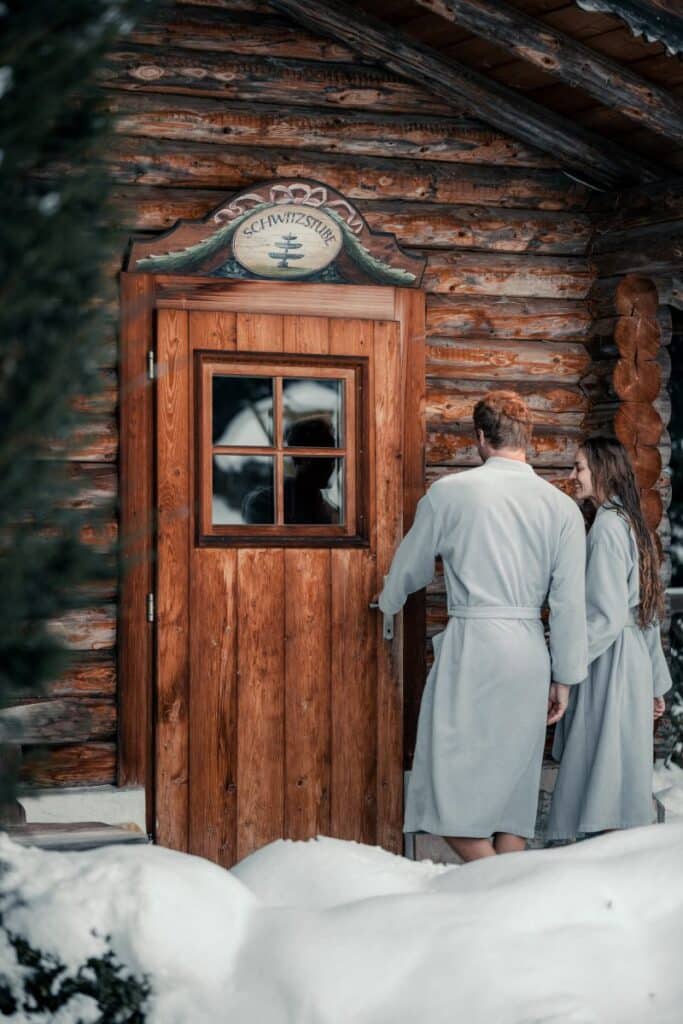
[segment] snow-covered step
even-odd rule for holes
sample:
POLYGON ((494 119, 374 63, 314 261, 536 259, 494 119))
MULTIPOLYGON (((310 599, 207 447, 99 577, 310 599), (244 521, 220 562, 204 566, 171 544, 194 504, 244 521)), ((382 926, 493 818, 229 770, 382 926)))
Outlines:
POLYGON ((101 846, 150 843, 149 837, 134 825, 113 825, 100 822, 80 822, 71 824, 59 823, 34 823, 12 826, 7 826, 5 830, 12 840, 26 846, 35 846, 48 850, 76 851, 93 849, 101 846))

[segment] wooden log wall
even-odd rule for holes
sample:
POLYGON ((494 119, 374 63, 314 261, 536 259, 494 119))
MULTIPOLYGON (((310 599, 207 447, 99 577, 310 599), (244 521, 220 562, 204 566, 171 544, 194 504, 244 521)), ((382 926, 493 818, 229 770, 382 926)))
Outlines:
MULTIPOLYGON (((428 368, 426 483, 479 462, 472 440, 472 405, 490 387, 513 386, 527 395, 535 413, 534 464, 561 487, 571 465, 590 401, 579 384, 590 368, 591 316, 588 299, 595 277, 586 255, 591 235, 587 189, 565 175, 548 157, 481 124, 473 111, 451 108, 418 87, 357 58, 349 49, 290 24, 260 0, 182 0, 156 5, 102 66, 101 83, 106 104, 116 114, 118 136, 108 156, 122 234, 166 230, 179 218, 201 218, 231 192, 277 176, 299 175, 324 181, 355 201, 373 229, 394 232, 401 247, 427 256, 428 368)), ((61 628, 86 659, 84 665, 54 687, 51 702, 80 701, 69 736, 57 736, 48 709, 29 711, 33 738, 52 744, 52 757, 36 777, 42 782, 114 782, 115 603, 113 591, 105 603, 61 628)), ((74 472, 90 485, 112 493, 117 446, 115 379, 111 377, 110 406, 102 411, 100 441, 74 460, 74 472)), ((445 615, 438 582, 428 598, 428 634, 438 631, 445 615)), ((408 680, 409 734, 413 729, 423 680, 408 680)), ((115 338, 102 352, 102 368, 111 376, 115 366, 115 338)))
MULTIPOLYGON (((673 491, 670 472, 671 438, 667 428, 671 417, 670 378, 671 373, 672 305, 681 303, 676 293, 683 254, 683 178, 602 197, 590 204, 596 230, 591 246, 591 258, 598 275, 591 298, 593 316, 592 369, 586 383, 593 407, 586 423, 589 429, 611 432, 629 447, 649 525, 656 531, 661 555, 661 577, 664 587, 670 586, 672 568, 670 553, 671 529, 668 513, 673 491)), ((658 757, 668 753, 673 739, 671 724, 666 720, 657 730, 655 747, 658 757)), ((666 648, 671 619, 668 614, 662 629, 666 648)))

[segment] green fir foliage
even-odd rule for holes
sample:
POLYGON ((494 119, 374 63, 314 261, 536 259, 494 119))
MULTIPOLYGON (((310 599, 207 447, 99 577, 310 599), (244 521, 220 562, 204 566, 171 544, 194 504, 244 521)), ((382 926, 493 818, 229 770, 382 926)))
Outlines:
MULTIPOLYGON (((126 28, 139 5, 135 0, 8 0, 0 3, 0 427, 0 574, 0 706, 39 694, 66 667, 67 655, 48 621, 93 600, 99 575, 115 578, 114 564, 80 540, 84 515, 92 525, 96 511, 83 512, 78 485, 67 459, 75 432, 81 446, 87 439, 102 383, 101 364, 105 357, 105 316, 100 312, 106 292, 100 268, 119 241, 105 225, 109 186, 104 161, 110 125, 96 87, 96 72, 106 51, 126 28)), ((0 802, 11 798, 15 781, 3 772, 0 802)))

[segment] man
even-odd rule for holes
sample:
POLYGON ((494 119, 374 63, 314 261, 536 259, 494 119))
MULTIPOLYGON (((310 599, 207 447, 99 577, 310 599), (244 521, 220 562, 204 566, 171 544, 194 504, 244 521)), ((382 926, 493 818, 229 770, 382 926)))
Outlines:
POLYGON ((570 498, 535 474, 525 457, 532 430, 530 411, 518 394, 495 390, 475 405, 474 420, 478 449, 485 465, 438 480, 418 504, 414 524, 397 551, 378 602, 383 613, 397 614, 409 594, 427 585, 433 577, 435 555, 442 557, 447 593, 449 621, 445 630, 433 639, 435 659, 422 700, 414 762, 407 797, 405 832, 424 831, 444 836, 464 861, 522 849, 534 832, 546 723, 560 720, 567 705, 569 689, 588 674, 584 588, 585 532, 580 510, 570 498), (547 650, 540 613, 547 600, 550 610, 550 657, 547 650))

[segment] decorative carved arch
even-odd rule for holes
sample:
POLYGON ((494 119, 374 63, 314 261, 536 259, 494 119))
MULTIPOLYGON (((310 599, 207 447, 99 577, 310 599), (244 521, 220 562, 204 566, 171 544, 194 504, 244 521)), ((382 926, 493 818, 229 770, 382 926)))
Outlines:
POLYGON ((378 284, 416 288, 420 286, 426 260, 403 252, 392 234, 372 231, 359 211, 341 193, 315 180, 286 178, 260 184, 225 201, 201 221, 180 221, 170 230, 151 239, 131 239, 127 271, 161 274, 176 274, 244 280, 288 280, 330 284, 378 284))

